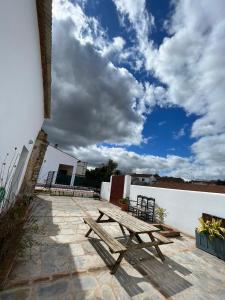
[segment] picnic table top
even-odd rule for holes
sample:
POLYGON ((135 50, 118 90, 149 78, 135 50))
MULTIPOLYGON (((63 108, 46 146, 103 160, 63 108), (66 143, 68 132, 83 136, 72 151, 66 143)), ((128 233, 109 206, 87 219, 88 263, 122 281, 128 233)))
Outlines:
POLYGON ((160 229, 154 226, 136 218, 123 211, 122 211, 117 208, 99 208, 98 211, 106 215, 130 231, 136 233, 148 233, 160 231, 160 229))

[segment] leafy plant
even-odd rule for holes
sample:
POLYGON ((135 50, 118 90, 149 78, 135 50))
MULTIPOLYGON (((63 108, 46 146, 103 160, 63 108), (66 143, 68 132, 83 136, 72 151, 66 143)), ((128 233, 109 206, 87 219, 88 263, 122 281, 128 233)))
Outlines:
POLYGON ((127 198, 121 198, 120 201, 121 204, 128 204, 129 200, 129 197, 125 197, 127 198))
POLYGON ((5 193, 5 188, 4 187, 0 187, 0 204, 3 199, 4 201, 5 193))
POLYGON ((165 209, 161 207, 158 207, 155 209, 155 213, 156 217, 160 224, 163 224, 166 216, 168 215, 166 209, 165 209))
POLYGON ((210 220, 203 221, 205 220, 202 217, 198 219, 200 223, 197 229, 198 232, 201 233, 205 233, 209 234, 209 239, 211 240, 216 237, 221 239, 225 239, 225 228, 221 226, 223 220, 212 218, 211 222, 210 220))
POLYGON ((1 212, 0 217, 0 266, 1 264, 0 273, 0 277, 5 278, 0 284, 0 288, 4 285, 9 269, 10 269, 16 255, 21 256, 31 253, 32 246, 36 244, 35 238, 34 234, 38 231, 38 225, 37 221, 33 216, 32 212, 36 209, 37 203, 32 201, 32 197, 25 195, 21 197, 17 196, 16 202, 11 205, 8 210, 1 212))
POLYGON ((2 163, 1 161, 0 168, 0 212, 1 214, 3 210, 7 210, 14 199, 10 199, 12 195, 11 196, 11 191, 13 187, 12 185, 14 173, 17 166, 16 164, 18 160, 19 154, 17 151, 17 147, 14 147, 14 151, 12 154, 11 159, 8 152, 5 157, 5 158, 2 163))

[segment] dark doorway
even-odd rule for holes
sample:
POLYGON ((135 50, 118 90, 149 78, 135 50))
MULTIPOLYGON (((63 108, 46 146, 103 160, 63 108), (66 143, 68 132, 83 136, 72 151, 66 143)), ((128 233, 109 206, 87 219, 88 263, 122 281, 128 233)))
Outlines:
POLYGON ((111 191, 110 197, 110 201, 111 203, 116 205, 119 206, 119 201, 122 197, 123 199, 124 184, 125 176, 121 175, 122 176, 112 176, 111 191))
POLYGON ((72 184, 71 183, 72 174, 73 170, 73 166, 61 164, 59 164, 59 166, 56 179, 55 184, 68 185, 72 184))

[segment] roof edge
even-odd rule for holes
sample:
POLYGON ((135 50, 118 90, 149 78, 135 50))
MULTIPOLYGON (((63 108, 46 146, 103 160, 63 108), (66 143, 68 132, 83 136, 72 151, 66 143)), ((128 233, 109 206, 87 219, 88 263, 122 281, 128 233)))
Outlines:
POLYGON ((38 21, 39 32, 40 42, 41 55, 42 71, 43 82, 44 100, 44 118, 50 118, 51 112, 51 63, 52 41, 52 0, 36 0, 36 4, 38 21))

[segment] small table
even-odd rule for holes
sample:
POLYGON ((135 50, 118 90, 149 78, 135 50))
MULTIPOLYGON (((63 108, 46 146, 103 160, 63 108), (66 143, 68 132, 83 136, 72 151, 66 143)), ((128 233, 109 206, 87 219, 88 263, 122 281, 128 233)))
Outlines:
MULTIPOLYGON (((139 249, 151 247, 155 247, 156 250, 161 260, 164 262, 165 258, 160 249, 158 245, 171 243, 171 241, 157 233, 160 229, 152 225, 138 219, 132 216, 127 213, 122 211, 117 208, 99 208, 99 216, 95 222, 97 223, 101 223, 114 222, 118 223, 124 236, 127 236, 124 229, 125 227, 129 233, 127 241, 125 247, 126 247, 126 251, 121 252, 111 272, 115 273, 127 250, 128 251, 134 251, 139 249), (150 242, 145 242, 141 239, 140 234, 146 233, 150 238, 150 242), (135 244, 131 242, 135 237, 138 243, 135 244), (106 215, 109 219, 101 219, 106 215)), ((88 232, 87 232, 86 236, 88 236, 93 229, 89 224, 90 228, 88 232)), ((110 235, 107 233, 108 237, 110 235)))

